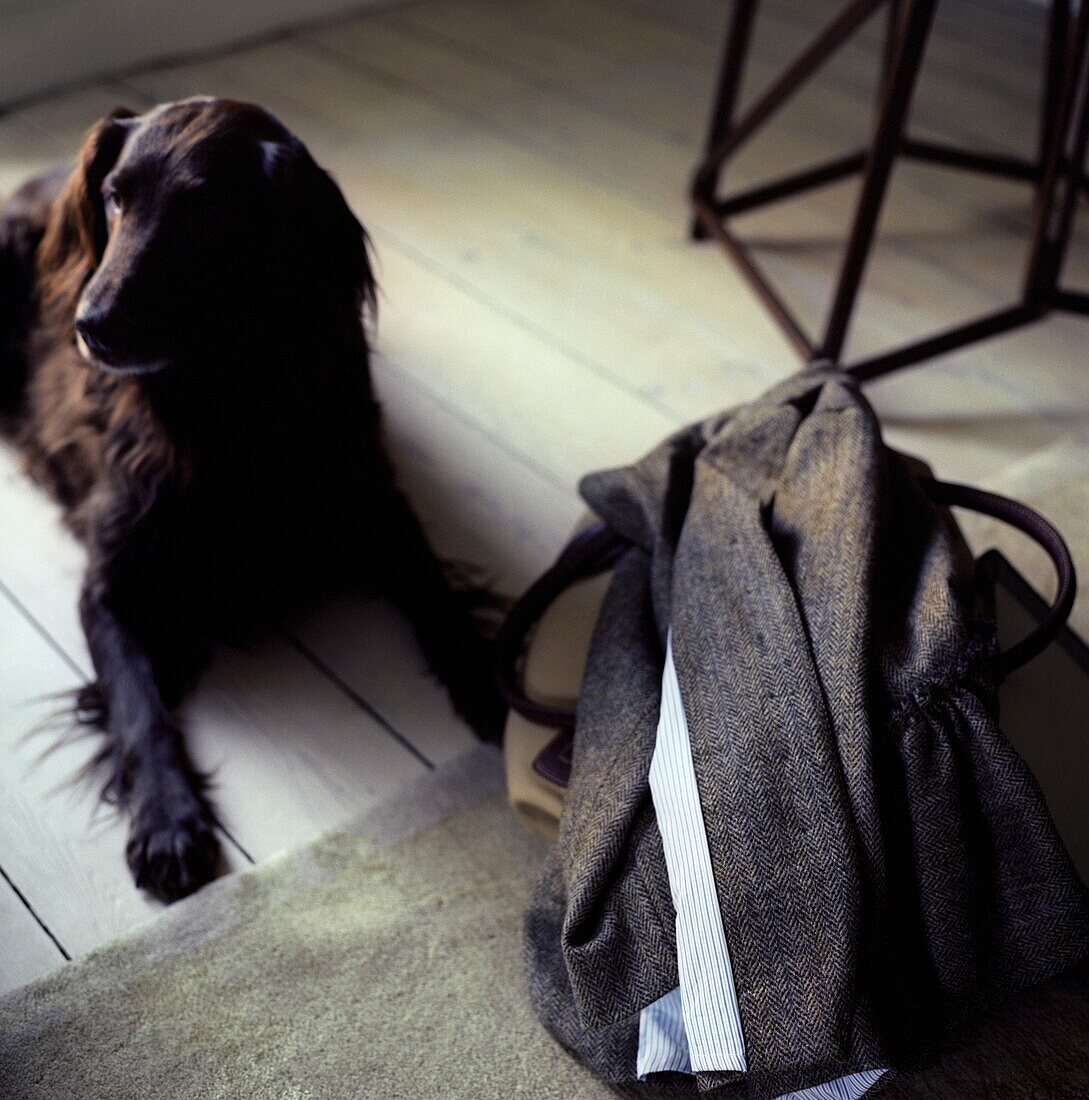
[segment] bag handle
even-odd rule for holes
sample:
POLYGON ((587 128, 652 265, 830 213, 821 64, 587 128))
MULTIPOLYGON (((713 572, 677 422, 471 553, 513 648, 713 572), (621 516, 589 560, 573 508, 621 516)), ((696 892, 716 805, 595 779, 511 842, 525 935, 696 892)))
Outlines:
POLYGON ((1057 581, 1056 594, 1045 616, 1031 633, 999 654, 998 662, 1001 673, 1007 675, 1034 659, 1055 639, 1069 618, 1076 595, 1076 571, 1068 546, 1059 532, 1048 520, 1023 503, 967 485, 926 478, 921 481, 931 499, 939 505, 960 507, 990 516, 1018 529, 1038 544, 1048 555, 1056 571, 1057 581))
MULTIPOLYGON (((533 723, 567 730, 575 726, 575 708, 535 701, 526 695, 519 680, 518 663, 529 631, 559 595, 573 584, 611 569, 630 545, 601 521, 577 534, 554 563, 513 606, 496 637, 495 649, 497 673, 500 689, 511 709, 533 723)), ((1017 501, 970 486, 924 478, 920 482, 930 498, 939 505, 960 507, 990 516, 1021 530, 1045 550, 1055 567, 1058 580, 1056 595, 1045 617, 1031 633, 998 655, 999 668, 1004 676, 1032 660, 1054 640, 1070 616, 1076 592, 1076 572, 1069 550, 1058 530, 1036 511, 1017 501)))
POLYGON ((575 535, 552 566, 537 579, 509 611, 496 637, 494 653, 499 687, 511 709, 531 722, 546 726, 573 728, 575 721, 575 709, 541 702, 529 698, 523 691, 518 673, 518 663, 529 631, 561 593, 574 584, 609 570, 630 545, 603 522, 598 522, 575 535))

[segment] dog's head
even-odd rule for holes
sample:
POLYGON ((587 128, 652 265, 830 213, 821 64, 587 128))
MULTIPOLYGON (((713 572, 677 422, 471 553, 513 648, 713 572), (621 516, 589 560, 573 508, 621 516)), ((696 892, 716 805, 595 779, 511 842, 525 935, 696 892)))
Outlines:
POLYGON ((264 339, 273 341, 286 326, 359 324, 364 303, 374 308, 374 288, 366 235, 331 177, 316 165, 303 144, 262 108, 229 100, 197 98, 159 106, 140 116, 119 109, 96 124, 85 139, 76 167, 55 203, 39 256, 46 305, 67 316, 83 358, 115 372, 146 373, 264 339))

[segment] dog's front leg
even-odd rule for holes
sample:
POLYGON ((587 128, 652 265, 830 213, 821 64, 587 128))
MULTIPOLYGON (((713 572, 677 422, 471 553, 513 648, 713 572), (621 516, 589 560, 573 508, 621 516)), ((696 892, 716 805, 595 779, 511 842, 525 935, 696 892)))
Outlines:
POLYGON ((116 599, 105 585, 89 577, 80 600, 81 617, 97 677, 108 744, 104 759, 110 770, 106 794, 131 813, 131 827, 126 856, 137 885, 168 903, 194 891, 214 877, 218 853, 213 814, 201 791, 201 783, 186 756, 181 733, 163 701, 153 663, 132 624, 138 616, 124 614, 125 601, 116 599))

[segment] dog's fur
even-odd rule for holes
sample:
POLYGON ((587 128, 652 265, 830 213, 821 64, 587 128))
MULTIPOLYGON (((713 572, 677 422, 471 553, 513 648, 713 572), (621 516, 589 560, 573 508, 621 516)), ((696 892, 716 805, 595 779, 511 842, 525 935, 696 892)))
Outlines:
POLYGON ((212 877, 217 854, 213 810, 188 760, 172 709, 199 669, 210 638, 239 636, 320 586, 357 582, 396 601, 410 617, 428 659, 462 713, 481 734, 497 733, 503 711, 488 675, 487 647, 473 628, 464 598, 450 588, 394 478, 380 438, 379 412, 371 390, 364 316, 376 297, 366 236, 334 182, 281 124, 261 108, 225 100, 194 99, 161 106, 139 116, 118 109, 90 130, 73 173, 31 180, 0 210, 0 395, 7 432, 23 450, 29 472, 62 503, 68 525, 85 544, 89 559, 79 607, 97 678, 80 697, 80 712, 105 731, 106 794, 132 815, 128 861, 138 884, 168 901, 190 892, 212 877))

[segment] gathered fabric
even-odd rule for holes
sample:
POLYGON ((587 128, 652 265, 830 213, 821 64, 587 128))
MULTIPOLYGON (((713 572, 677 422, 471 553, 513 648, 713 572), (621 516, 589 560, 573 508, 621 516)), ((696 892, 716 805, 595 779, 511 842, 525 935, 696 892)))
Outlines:
POLYGON ((631 546, 618 562, 596 628, 579 701, 572 770, 560 827, 526 916, 526 965, 534 1010, 557 1039, 611 1082, 667 1079, 762 1100, 848 1080, 854 1098, 881 1080, 881 1070, 910 1070, 933 1063, 956 1032, 981 1012, 1089 957, 1089 901, 1051 822, 1035 779, 998 727, 996 645, 990 599, 950 512, 930 502, 921 483, 926 468, 886 447, 873 411, 849 375, 811 370, 776 387, 760 399, 680 431, 634 466, 587 476, 580 489, 592 509, 631 546), (672 838, 663 800, 683 769, 667 764, 659 725, 680 705, 701 832, 672 838), (703 916, 695 925, 669 876, 681 867, 703 916), (732 998, 707 988, 727 972, 732 998), (663 676, 675 675, 676 696, 663 692, 663 676), (688 1015, 697 991, 706 1016, 688 1015))

